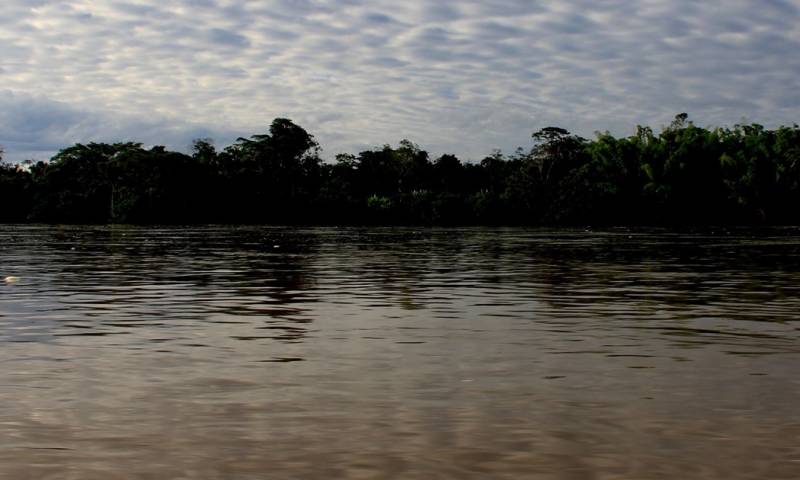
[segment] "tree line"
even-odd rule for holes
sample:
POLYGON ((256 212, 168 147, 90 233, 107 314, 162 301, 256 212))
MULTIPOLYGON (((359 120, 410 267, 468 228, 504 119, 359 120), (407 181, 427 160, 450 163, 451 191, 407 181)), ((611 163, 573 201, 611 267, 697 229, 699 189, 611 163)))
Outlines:
POLYGON ((50 160, 14 165, 0 162, 0 222, 180 224, 209 223, 349 224, 539 225, 800 224, 800 126, 769 129, 757 124, 715 128, 697 127, 682 113, 659 133, 640 125, 633 136, 620 138, 601 132, 592 141, 552 126, 533 133, 533 147, 506 155, 498 151, 477 163, 463 162, 449 153, 432 160, 427 152, 408 140, 355 154, 340 154, 332 164, 321 161, 319 144, 310 133, 286 118, 274 119, 267 133, 241 139, 219 151, 209 139, 195 140, 191 154, 170 151, 161 146, 146 148, 140 143, 80 143, 61 150, 50 160))

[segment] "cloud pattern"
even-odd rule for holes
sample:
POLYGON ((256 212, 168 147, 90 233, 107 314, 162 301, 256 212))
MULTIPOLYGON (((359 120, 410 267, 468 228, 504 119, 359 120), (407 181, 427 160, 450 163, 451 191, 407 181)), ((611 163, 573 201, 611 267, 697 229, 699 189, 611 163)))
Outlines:
POLYGON ((555 124, 589 137, 597 128, 627 135, 636 124, 666 125, 675 113, 687 111, 698 124, 715 125, 754 120, 772 126, 797 122, 800 85, 800 0, 713 0, 698 2, 691 0, 575 0, 561 3, 532 0, 368 0, 103 0, 4 0, 0 37, 0 139, 9 159, 45 158, 59 148, 77 141, 139 140, 185 151, 192 137, 213 137, 223 146, 238 136, 264 132, 273 117, 289 117, 316 135, 325 149, 325 157, 409 138, 435 153, 453 152, 466 159, 479 159, 497 147, 509 150, 528 143, 531 130, 555 124))

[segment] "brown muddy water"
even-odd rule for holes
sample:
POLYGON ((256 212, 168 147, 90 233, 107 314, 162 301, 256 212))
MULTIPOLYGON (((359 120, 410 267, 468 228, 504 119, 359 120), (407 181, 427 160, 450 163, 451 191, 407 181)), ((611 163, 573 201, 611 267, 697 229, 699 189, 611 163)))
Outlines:
POLYGON ((0 479, 525 479, 798 479, 800 469, 800 229, 708 230, 700 232, 491 229, 372 229, 228 227, 176 228, 0 226, 0 278, 15 276, 0 287, 0 479))

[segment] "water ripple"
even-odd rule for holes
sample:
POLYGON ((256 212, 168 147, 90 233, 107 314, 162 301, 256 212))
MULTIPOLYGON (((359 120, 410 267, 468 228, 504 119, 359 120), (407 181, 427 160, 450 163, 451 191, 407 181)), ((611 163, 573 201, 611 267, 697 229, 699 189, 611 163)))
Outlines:
POLYGON ((0 478, 255 478, 270 470, 278 478, 792 478, 800 476, 800 416, 798 412, 800 351, 800 231, 792 229, 705 231, 484 229, 203 227, 180 228, 0 226, 0 277, 18 277, 0 289, 0 401, 0 478))

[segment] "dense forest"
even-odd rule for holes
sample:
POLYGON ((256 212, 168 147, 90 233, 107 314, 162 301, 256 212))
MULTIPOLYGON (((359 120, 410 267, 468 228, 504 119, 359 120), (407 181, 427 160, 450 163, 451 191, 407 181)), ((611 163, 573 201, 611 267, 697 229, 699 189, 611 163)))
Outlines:
POLYGON ((339 154, 333 164, 321 161, 319 145, 311 134, 288 119, 274 119, 268 133, 240 139, 219 152, 208 138, 194 141, 192 154, 169 151, 160 146, 145 148, 140 143, 82 143, 63 149, 50 160, 16 165, 0 162, 0 222, 181 224, 206 223, 333 224, 641 225, 800 224, 800 129, 797 125, 770 130, 756 124, 714 129, 697 127, 682 113, 658 134, 648 127, 638 127, 634 136, 618 138, 603 132, 590 141, 553 126, 532 133, 533 147, 507 155, 497 152, 477 163, 463 162, 450 153, 434 159, 409 140, 356 154, 339 154))

